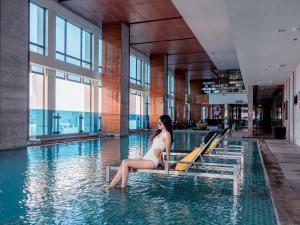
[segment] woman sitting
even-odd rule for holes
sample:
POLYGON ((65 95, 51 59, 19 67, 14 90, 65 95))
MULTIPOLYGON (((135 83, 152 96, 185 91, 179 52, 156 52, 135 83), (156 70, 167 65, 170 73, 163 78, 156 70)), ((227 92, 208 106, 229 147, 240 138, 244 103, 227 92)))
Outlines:
MULTIPOLYGON (((152 169, 157 168, 161 158, 163 160, 162 153, 166 148, 166 154, 168 162, 170 159, 170 150, 173 140, 172 119, 167 115, 163 115, 159 117, 158 125, 158 129, 153 136, 151 142, 151 146, 149 150, 143 158, 144 159, 131 159, 123 160, 121 165, 117 173, 113 179, 109 187, 111 188, 116 187, 120 180, 122 180, 121 186, 121 190, 125 190, 128 178, 129 169, 152 169)), ((163 166, 163 162, 162 163, 163 166)))

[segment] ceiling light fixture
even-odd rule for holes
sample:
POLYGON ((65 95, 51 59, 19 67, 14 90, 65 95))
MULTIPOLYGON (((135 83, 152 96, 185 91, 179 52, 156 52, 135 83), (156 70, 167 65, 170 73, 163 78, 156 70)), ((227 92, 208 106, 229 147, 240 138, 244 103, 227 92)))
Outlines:
POLYGON ((278 32, 284 32, 286 30, 284 29, 279 29, 278 32))
POLYGON ((296 26, 291 29, 293 32, 300 32, 300 26, 296 26))

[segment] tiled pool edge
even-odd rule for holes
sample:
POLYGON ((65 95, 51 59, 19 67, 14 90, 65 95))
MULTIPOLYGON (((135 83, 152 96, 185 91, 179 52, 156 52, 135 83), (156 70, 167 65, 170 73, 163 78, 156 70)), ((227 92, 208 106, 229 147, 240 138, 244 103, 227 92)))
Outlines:
POLYGON ((256 143, 258 148, 259 154, 262 164, 263 171, 265 176, 266 180, 270 193, 270 195, 271 199, 275 214, 277 222, 278 225, 283 224, 280 221, 278 214, 277 208, 275 203, 271 188, 269 176, 267 172, 267 171, 264 158, 263 159, 263 154, 261 150, 261 146, 259 142, 261 142, 257 139, 256 138, 256 143))
POLYGON ((300 224, 300 199, 298 199, 293 189, 289 185, 283 173, 279 164, 268 147, 264 140, 258 140, 257 142, 260 153, 262 157, 265 170, 268 180, 270 190, 273 203, 275 206, 276 213, 279 224, 284 225, 300 224))

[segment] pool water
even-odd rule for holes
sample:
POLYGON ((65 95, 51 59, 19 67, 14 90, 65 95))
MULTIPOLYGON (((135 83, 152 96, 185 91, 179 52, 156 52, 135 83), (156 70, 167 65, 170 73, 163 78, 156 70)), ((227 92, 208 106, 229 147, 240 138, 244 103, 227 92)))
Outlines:
MULTIPOLYGON (((237 199, 233 198, 232 181, 228 180, 186 177, 169 177, 151 174, 131 173, 129 177, 128 187, 125 192, 121 192, 117 189, 107 192, 106 165, 118 162, 122 159, 141 157, 148 147, 150 135, 132 135, 128 137, 106 139, 93 141, 79 142, 42 147, 0 152, 0 224, 223 224, 277 224, 276 218, 256 141, 232 142, 236 144, 241 144, 245 146, 245 159, 244 180, 241 186, 241 194, 237 199)), ((203 134, 197 133, 176 133, 173 149, 192 149, 203 141, 203 134)))

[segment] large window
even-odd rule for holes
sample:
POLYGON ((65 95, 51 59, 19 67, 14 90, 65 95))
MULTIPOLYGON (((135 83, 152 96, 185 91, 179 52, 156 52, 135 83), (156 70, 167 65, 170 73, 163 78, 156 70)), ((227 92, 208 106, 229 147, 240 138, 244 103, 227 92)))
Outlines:
POLYGON ((145 64, 145 86, 146 88, 150 88, 151 80, 150 69, 150 65, 146 63, 145 64))
POLYGON ((172 120, 174 121, 175 117, 174 110, 174 74, 169 71, 168 76, 168 113, 172 120))
POLYGON ((102 45, 103 43, 101 39, 99 39, 98 42, 99 47, 98 56, 98 72, 101 73, 102 73, 102 45))
POLYGON ((30 136, 43 135, 45 131, 44 120, 45 122, 44 107, 44 101, 45 97, 44 88, 44 68, 39 66, 33 65, 31 67, 31 71, 29 77, 29 90, 30 88, 29 97, 30 95, 29 102, 29 134, 30 136))
POLYGON ((88 79, 83 79, 76 75, 72 74, 68 74, 67 79, 61 79, 59 75, 56 79, 56 87, 55 91, 56 107, 54 119, 53 123, 54 125, 53 129, 53 133, 59 134, 60 133, 71 133, 86 132, 90 132, 92 128, 91 125, 91 102, 90 98, 91 94, 91 87, 90 83, 88 79))
POLYGON ((93 68, 92 67, 92 34, 77 26, 69 22, 65 19, 59 18, 61 17, 56 17, 56 58, 63 61, 79 66, 89 69, 93 68))
POLYGON ((141 73, 142 75, 142 61, 131 55, 130 58, 130 82, 133 83, 140 85, 142 84, 141 73))
POLYGON ((150 65, 144 61, 132 55, 130 57, 130 82, 135 84, 142 85, 148 88, 150 88, 151 81, 150 76, 150 65))
POLYGON ((41 54, 45 55, 45 40, 46 14, 46 9, 42 7, 30 2, 30 51, 32 51, 41 54))
POLYGON ((138 129, 142 128, 142 106, 142 96, 141 92, 130 89, 130 96, 129 103, 130 101, 129 110, 129 129, 138 129))

